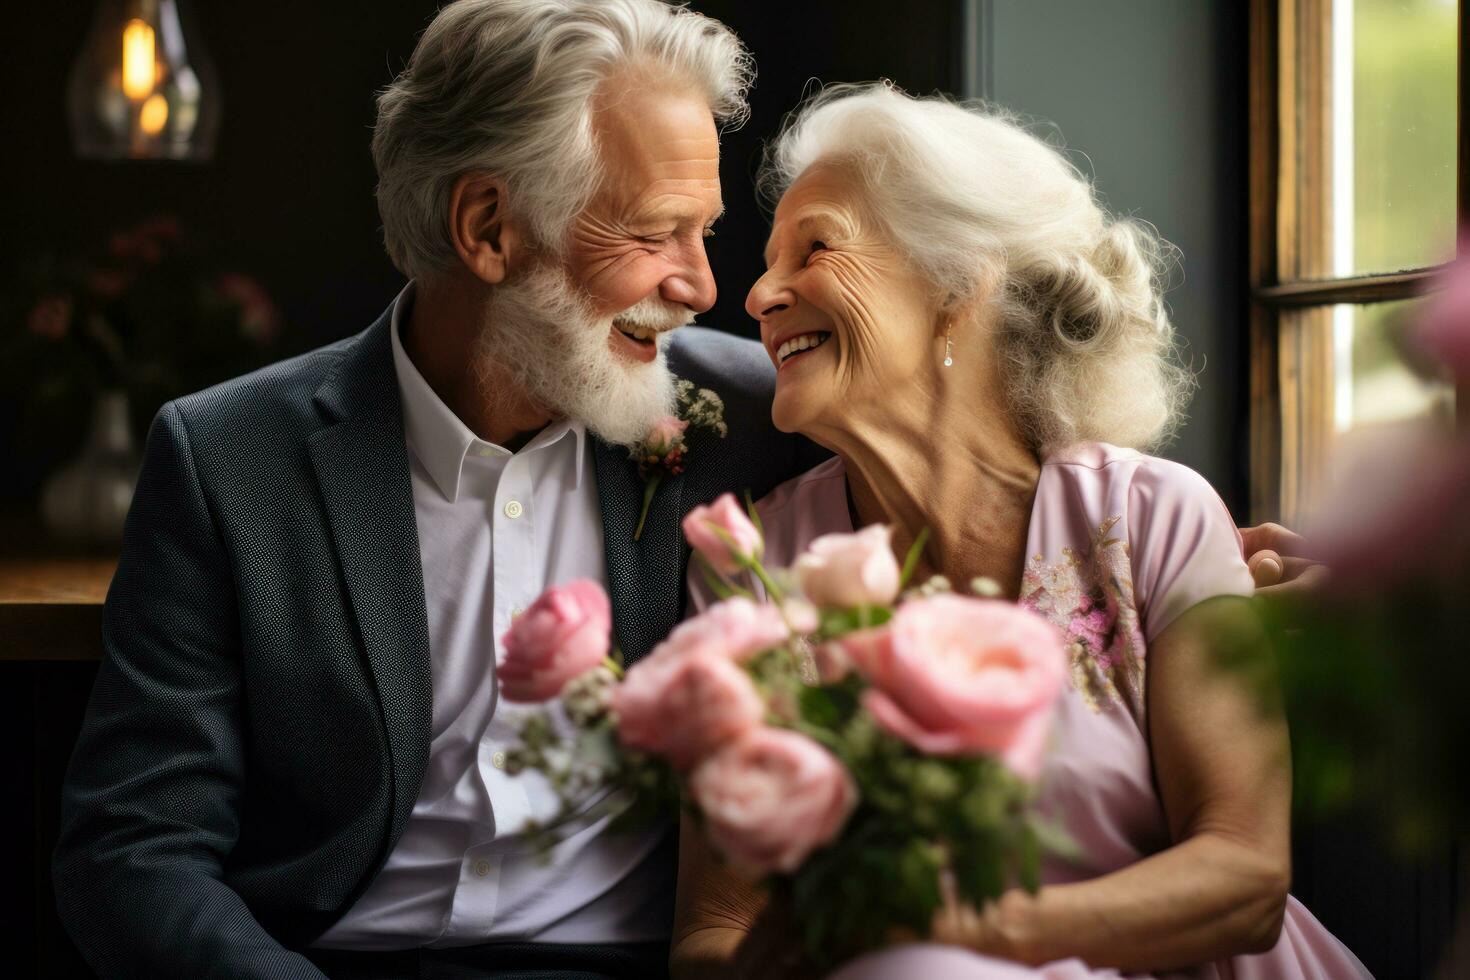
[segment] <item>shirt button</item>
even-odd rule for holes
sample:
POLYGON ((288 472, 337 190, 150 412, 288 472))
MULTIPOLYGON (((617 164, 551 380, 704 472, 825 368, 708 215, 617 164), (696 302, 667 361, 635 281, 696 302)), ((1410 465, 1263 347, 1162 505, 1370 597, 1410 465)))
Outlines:
POLYGON ((503 751, 495 751, 491 757, 491 764, 497 769, 504 769, 506 762, 506 753, 503 751))
POLYGON ((524 509, 521 503, 515 500, 511 500, 505 504, 504 509, 505 516, 511 519, 516 519, 522 516, 524 509))
POLYGON ((491 870, 489 862, 482 859, 474 862, 473 869, 476 876, 481 877, 487 876, 491 870))

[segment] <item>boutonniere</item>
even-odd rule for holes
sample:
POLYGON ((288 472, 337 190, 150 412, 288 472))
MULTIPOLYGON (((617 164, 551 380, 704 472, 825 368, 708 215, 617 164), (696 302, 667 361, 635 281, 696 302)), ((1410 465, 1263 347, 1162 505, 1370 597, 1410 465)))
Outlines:
POLYGON ((728 433, 722 400, 712 389, 696 388, 691 381, 680 379, 676 381, 676 412, 659 420, 644 439, 632 448, 631 455, 637 462, 639 474, 645 485, 640 515, 633 537, 639 541, 655 493, 665 476, 675 476, 683 472, 687 451, 686 434, 690 428, 707 430, 724 439, 728 433))

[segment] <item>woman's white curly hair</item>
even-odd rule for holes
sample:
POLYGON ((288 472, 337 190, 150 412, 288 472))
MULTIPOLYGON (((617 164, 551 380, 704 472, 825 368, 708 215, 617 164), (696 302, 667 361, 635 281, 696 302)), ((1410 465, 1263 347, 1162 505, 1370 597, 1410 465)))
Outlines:
POLYGON ((767 153, 759 184, 769 200, 777 200, 805 170, 818 163, 848 166, 863 183, 866 205, 913 264, 932 282, 937 295, 958 307, 984 293, 997 316, 999 354, 1009 402, 1029 442, 1042 455, 1084 440, 1142 449, 1156 448, 1171 437, 1194 386, 1194 378, 1178 361, 1175 335, 1161 294, 1177 251, 1141 221, 1110 216, 1099 203, 1091 182, 1056 149, 1025 129, 1011 113, 980 102, 957 103, 942 97, 914 98, 882 82, 828 87, 797 110, 767 153))

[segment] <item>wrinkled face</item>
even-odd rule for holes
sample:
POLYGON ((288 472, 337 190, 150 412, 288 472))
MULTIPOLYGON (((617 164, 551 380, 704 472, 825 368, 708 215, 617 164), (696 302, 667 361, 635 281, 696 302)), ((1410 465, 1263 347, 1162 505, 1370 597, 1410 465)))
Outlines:
POLYGON ((767 271, 751 289, 745 309, 760 322, 762 341, 778 370, 773 419, 779 429, 815 435, 842 426, 846 415, 866 400, 889 398, 933 370, 938 314, 931 287, 888 240, 863 206, 859 182, 844 168, 820 164, 803 173, 778 204, 766 253, 767 271))
POLYGON ((718 165, 718 140, 714 120, 705 100, 696 91, 650 83, 645 79, 614 77, 603 87, 595 119, 605 179, 593 201, 574 223, 567 246, 566 273, 587 296, 594 311, 612 321, 607 331, 608 347, 624 362, 647 364, 655 360, 661 335, 713 306, 717 293, 703 242, 722 210, 718 165))

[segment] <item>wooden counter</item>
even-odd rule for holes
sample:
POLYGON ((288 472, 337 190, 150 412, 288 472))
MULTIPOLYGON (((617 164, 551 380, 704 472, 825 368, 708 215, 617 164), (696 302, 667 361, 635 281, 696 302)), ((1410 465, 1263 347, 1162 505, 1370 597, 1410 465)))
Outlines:
POLYGON ((0 558, 0 661, 97 661, 101 653, 100 637, 102 605, 117 564, 116 558, 0 558))

